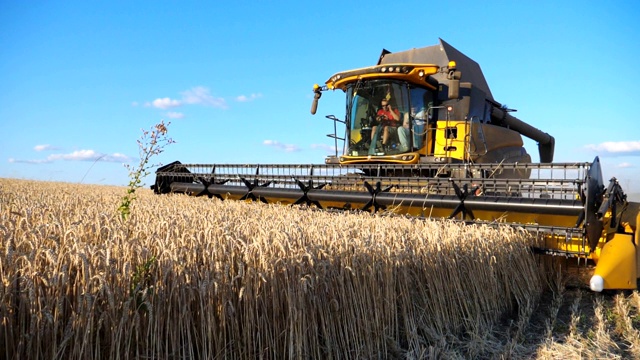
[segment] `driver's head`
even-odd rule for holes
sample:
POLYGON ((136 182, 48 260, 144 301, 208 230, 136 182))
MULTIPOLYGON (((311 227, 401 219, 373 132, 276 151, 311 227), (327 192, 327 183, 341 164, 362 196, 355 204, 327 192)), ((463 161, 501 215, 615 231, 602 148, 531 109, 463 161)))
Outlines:
POLYGON ((389 102, 388 103, 388 99, 384 98, 381 101, 381 106, 383 107, 387 106, 389 102))

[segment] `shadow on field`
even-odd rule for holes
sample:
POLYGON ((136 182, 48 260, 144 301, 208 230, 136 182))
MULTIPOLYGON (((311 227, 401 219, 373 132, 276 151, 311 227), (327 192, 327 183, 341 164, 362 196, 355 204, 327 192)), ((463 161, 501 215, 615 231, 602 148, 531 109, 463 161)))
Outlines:
MULTIPOLYGON (((496 337, 500 338, 501 347, 512 342, 519 343, 509 355, 511 359, 638 359, 640 355, 637 345, 640 332, 640 297, 637 291, 625 290, 596 293, 589 289, 588 281, 593 271, 593 266, 578 266, 565 259, 557 259, 547 272, 549 285, 544 291, 537 306, 531 315, 521 334, 514 334, 512 324, 519 321, 518 316, 502 318, 499 326, 495 331, 496 337)), ((494 358, 493 354, 483 354, 482 358, 494 358)))

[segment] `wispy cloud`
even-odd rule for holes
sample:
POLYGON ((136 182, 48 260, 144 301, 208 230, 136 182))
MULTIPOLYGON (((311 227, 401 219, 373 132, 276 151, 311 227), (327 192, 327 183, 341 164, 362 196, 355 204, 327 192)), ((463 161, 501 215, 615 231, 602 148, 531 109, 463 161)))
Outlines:
MULTIPOLYGON (((174 108, 186 105, 196 105, 207 106, 224 109, 228 108, 225 98, 213 96, 208 88, 201 86, 197 86, 182 92, 182 99, 176 99, 168 97, 158 98, 152 101, 144 103, 144 106, 148 107, 152 107, 163 110, 174 108)), ((171 118, 184 118, 184 114, 179 112, 171 112, 166 115, 171 118)), ((137 107, 137 102, 133 102, 132 105, 137 107)), ((262 95, 254 95, 258 97, 262 95)))
POLYGON ((248 96, 244 95, 237 96, 236 99, 237 102, 249 102, 257 99, 262 97, 262 94, 260 93, 256 93, 258 94, 252 94, 248 96))
POLYGON ((36 145, 34 148, 34 150, 39 152, 42 151, 53 151, 61 149, 58 147, 47 144, 42 144, 44 145, 36 145))
POLYGON ((620 168, 631 168, 636 167, 632 164, 627 162, 625 162, 618 164, 617 167, 620 168))
POLYGON ((19 163, 36 164, 49 163, 53 161, 51 161, 46 159, 34 160, 23 160, 11 158, 9 158, 8 161, 10 163, 19 163))
POLYGON ((183 97, 182 101, 186 104, 193 104, 209 106, 225 109, 228 107, 224 98, 216 97, 212 96, 208 88, 199 86, 186 91, 182 93, 183 97))
POLYGON ((619 142, 605 142, 598 144, 590 144, 585 147, 588 149, 600 153, 611 155, 620 155, 631 156, 640 155, 640 141, 623 141, 619 142))
POLYGON ((335 146, 331 146, 324 144, 311 144, 311 148, 314 149, 318 149, 323 150, 329 153, 335 153, 336 149, 335 146))
POLYGON ((69 153, 52 154, 43 159, 37 159, 25 160, 10 158, 7 160, 11 163, 43 164, 61 160, 68 161, 93 161, 116 162, 122 163, 131 161, 131 158, 125 155, 120 153, 106 154, 97 152, 93 150, 79 150, 69 153))
POLYGON ((180 119, 184 118, 184 114, 179 112, 169 112, 165 115, 169 118, 174 119, 180 119))
POLYGON ((301 150, 298 146, 291 144, 284 144, 274 140, 265 140, 264 139, 263 144, 264 145, 277 148, 283 150, 287 152, 296 152, 301 150))

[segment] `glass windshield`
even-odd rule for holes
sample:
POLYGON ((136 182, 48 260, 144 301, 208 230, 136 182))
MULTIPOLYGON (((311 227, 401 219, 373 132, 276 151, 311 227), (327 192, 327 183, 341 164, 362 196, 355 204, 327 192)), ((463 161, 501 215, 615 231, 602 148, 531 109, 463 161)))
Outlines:
MULTIPOLYGON (((411 131, 413 135, 413 146, 417 149, 422 149, 426 144, 426 142, 433 144, 434 140, 429 138, 435 136, 435 131, 429 131, 429 125, 433 128, 435 125, 432 120, 434 101, 434 92, 425 88, 413 87, 410 90, 410 111, 411 131)), ((431 154, 433 150, 427 150, 427 154, 431 154)))
POLYGON ((360 81, 351 85, 347 90, 348 134, 349 143, 346 154, 352 156, 383 155, 394 155, 414 151, 421 148, 425 134, 425 126, 428 119, 427 110, 433 99, 432 92, 421 88, 414 87, 402 82, 387 80, 372 80, 368 81, 360 81))

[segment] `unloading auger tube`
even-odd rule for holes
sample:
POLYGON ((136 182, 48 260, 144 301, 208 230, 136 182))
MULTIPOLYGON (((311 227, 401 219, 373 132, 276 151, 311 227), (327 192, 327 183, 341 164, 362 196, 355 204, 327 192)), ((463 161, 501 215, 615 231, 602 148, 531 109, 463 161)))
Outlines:
POLYGON ((183 164, 177 161, 157 169, 155 184, 151 187, 156 194, 177 193, 227 200, 243 200, 286 205, 305 205, 327 210, 364 211, 375 212, 386 210, 391 213, 426 218, 446 218, 498 226, 506 224, 526 229, 534 236, 533 250, 542 253, 591 260, 597 264, 589 286, 595 291, 606 289, 636 289, 639 262, 637 248, 640 221, 639 204, 627 202, 626 197, 614 177, 605 188, 598 157, 592 163, 486 164, 418 164, 409 166, 391 164, 317 165, 183 164), (528 179, 503 179, 492 176, 504 171, 530 173, 528 179), (482 178, 462 177, 458 175, 484 173, 482 178))
POLYGON ((504 109, 493 107, 491 111, 491 117, 497 120, 497 122, 504 125, 537 142, 538 143, 540 162, 549 163, 553 161, 555 145, 555 139, 550 135, 526 123, 511 115, 504 109))

